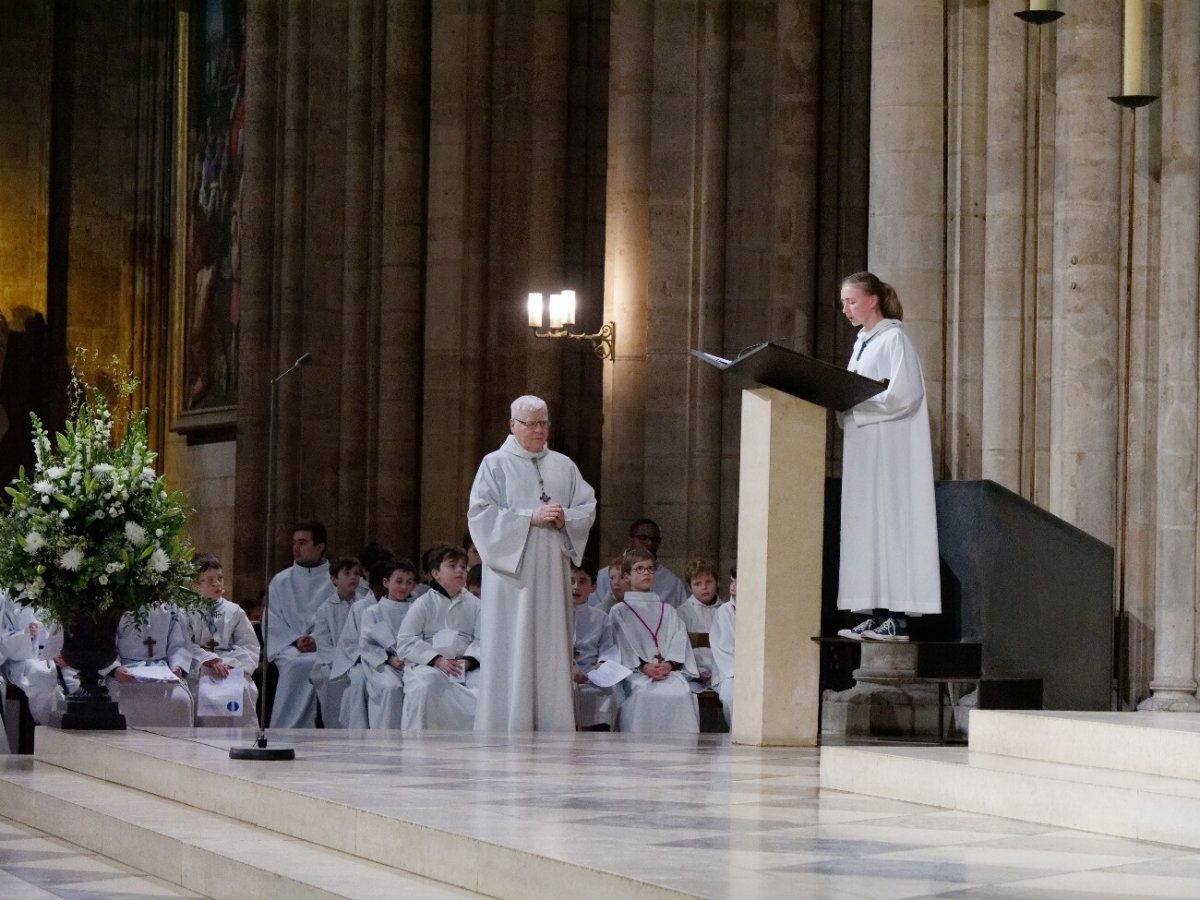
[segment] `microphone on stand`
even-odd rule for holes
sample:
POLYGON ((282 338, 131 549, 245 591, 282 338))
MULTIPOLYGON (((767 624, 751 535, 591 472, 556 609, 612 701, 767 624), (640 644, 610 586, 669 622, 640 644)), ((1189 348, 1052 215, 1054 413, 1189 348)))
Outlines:
POLYGON ((231 759, 267 761, 286 761, 295 759, 295 749, 290 747, 269 747, 266 735, 265 702, 267 691, 267 656, 271 570, 271 554, 273 539, 273 518, 276 412, 278 385, 281 380, 313 360, 311 352, 304 352, 291 366, 270 380, 268 440, 266 523, 264 547, 264 583, 268 585, 262 611, 262 655, 259 660, 262 676, 258 704, 258 732, 254 747, 230 747, 229 754, 231 759))

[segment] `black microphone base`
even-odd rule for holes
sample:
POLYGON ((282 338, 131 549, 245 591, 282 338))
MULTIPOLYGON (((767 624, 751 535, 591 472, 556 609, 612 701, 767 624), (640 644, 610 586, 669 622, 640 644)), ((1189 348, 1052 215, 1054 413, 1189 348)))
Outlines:
POLYGON ((290 747, 267 747, 254 746, 250 747, 238 747, 230 748, 229 753, 230 758, 236 760, 281 761, 291 761, 295 759, 295 749, 290 747))

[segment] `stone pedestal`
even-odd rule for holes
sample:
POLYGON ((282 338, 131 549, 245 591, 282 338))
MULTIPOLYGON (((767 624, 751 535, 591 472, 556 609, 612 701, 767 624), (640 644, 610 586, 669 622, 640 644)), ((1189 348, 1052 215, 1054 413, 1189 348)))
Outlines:
POLYGON ((833 734, 909 737, 920 736, 938 736, 938 696, 936 686, 915 682, 917 649, 914 645, 903 643, 873 643, 864 641, 860 666, 853 674, 857 684, 846 691, 826 691, 822 714, 822 733, 833 734))

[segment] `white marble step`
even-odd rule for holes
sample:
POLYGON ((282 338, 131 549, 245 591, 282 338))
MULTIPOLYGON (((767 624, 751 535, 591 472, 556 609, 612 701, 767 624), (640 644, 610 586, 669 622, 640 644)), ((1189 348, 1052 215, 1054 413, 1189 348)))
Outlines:
MULTIPOLYGON (((821 751, 820 788, 851 792, 1134 839, 1200 848, 1200 781, 985 753, 964 748, 905 745, 873 745, 869 746, 823 746, 821 751)), ((973 718, 971 740, 975 740, 973 718)))
POLYGON ((203 896, 218 898, 372 898, 400 896, 433 900, 479 896, 474 894, 151 795, 109 783, 25 757, 1 757, 0 762, 0 807, 7 818, 52 834, 203 896))
POLYGON ((1186 713, 1152 712, 1085 712, 974 710, 970 718, 970 746, 972 750, 986 753, 1200 781, 1200 716, 1186 713))

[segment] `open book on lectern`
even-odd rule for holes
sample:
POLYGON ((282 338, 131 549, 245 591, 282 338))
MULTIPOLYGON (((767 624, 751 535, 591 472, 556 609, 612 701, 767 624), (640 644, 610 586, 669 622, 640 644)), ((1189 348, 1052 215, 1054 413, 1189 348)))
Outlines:
POLYGON ((764 386, 773 388, 820 406, 840 412, 848 409, 886 389, 887 380, 877 381, 768 341, 750 348, 731 360, 693 349, 692 355, 728 374, 744 378, 764 386))

